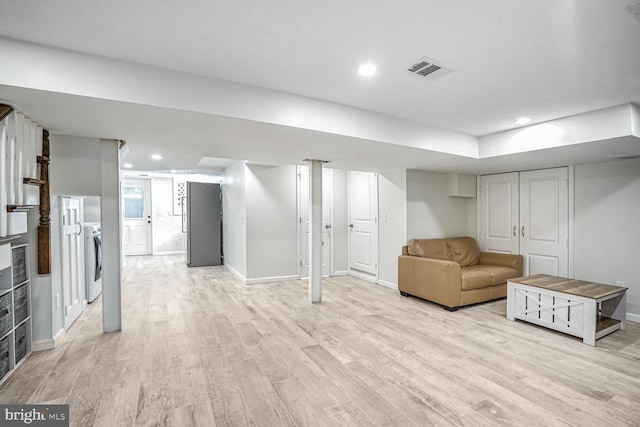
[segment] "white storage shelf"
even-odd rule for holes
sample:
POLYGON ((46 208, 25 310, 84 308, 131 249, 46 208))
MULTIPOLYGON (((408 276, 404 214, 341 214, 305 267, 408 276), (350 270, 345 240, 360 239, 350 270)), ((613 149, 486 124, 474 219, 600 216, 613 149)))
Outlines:
POLYGON ((10 373, 28 356, 32 349, 31 287, 29 275, 29 259, 28 244, 17 245, 12 247, 8 244, 0 246, 0 381, 6 380, 10 373))

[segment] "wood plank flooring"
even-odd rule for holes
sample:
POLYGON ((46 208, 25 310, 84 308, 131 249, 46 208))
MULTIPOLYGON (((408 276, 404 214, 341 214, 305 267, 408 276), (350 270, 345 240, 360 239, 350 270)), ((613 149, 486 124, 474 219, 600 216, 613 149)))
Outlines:
POLYGON ((627 331, 618 331, 598 341, 596 348, 582 344, 580 339, 505 318, 505 300, 464 308, 453 314, 420 299, 401 297, 398 292, 347 276, 324 280, 322 304, 309 305, 306 281, 295 281, 245 286, 239 283, 224 267, 186 268, 181 257, 130 257, 123 275, 123 331, 104 335, 101 331, 101 305, 93 303, 71 328, 55 350, 33 353, 0 388, 0 403, 69 403, 72 426, 419 426, 436 425, 491 426, 498 425, 543 426, 640 426, 640 324, 628 322, 627 331))

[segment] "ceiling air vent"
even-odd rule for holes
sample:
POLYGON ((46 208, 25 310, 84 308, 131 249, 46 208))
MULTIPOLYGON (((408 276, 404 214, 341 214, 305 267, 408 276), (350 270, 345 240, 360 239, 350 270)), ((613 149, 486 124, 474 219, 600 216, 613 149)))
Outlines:
POLYGON ((427 57, 423 57, 408 69, 410 72, 426 78, 430 80, 434 80, 445 76, 455 70, 427 57))

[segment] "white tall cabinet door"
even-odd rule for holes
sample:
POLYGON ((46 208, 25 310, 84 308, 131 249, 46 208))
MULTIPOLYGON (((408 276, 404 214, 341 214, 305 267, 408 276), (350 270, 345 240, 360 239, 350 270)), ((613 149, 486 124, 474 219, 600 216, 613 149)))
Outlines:
POLYGON ((482 251, 520 254, 524 257, 523 275, 545 274, 568 277, 569 243, 569 209, 568 168, 550 169, 482 176, 480 180, 479 244, 482 251))
POLYGON ((82 225, 80 219, 80 199, 68 197, 61 197, 61 247, 62 279, 64 307, 64 326, 67 330, 81 313, 86 305, 84 263, 84 248, 82 234, 82 225))
POLYGON ((568 219, 569 214, 568 199, 568 168, 557 168, 544 170, 521 172, 520 177, 520 251, 524 258, 524 275, 545 274, 564 277, 568 276, 568 244, 569 240, 568 219))
MULTIPOLYGON (((309 234, 310 226, 309 191, 309 168, 301 166, 298 169, 299 218, 300 226, 300 270, 299 274, 301 279, 308 278, 309 274, 309 247, 310 243, 309 234)), ((331 220, 332 202, 333 170, 329 169, 323 169, 322 196, 322 277, 327 277, 331 275, 331 251, 332 245, 331 220)))
POLYGON ((349 176, 350 251, 350 268, 362 272, 373 275, 377 275, 378 259, 378 225, 377 221, 378 199, 377 173, 350 171, 349 176))
POLYGON ((520 249, 519 232, 519 177, 517 172, 503 174, 482 176, 480 180, 480 237, 480 245, 484 251, 511 254, 518 254, 520 249))

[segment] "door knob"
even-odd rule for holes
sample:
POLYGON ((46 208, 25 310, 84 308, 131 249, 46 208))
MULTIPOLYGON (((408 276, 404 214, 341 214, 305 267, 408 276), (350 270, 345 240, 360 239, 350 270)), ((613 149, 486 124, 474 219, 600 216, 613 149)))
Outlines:
POLYGON ((331 225, 330 224, 326 224, 325 227, 326 229, 330 229, 331 227, 331 225))
POLYGON ((353 228, 355 226, 353 224, 349 224, 349 228, 353 228))

